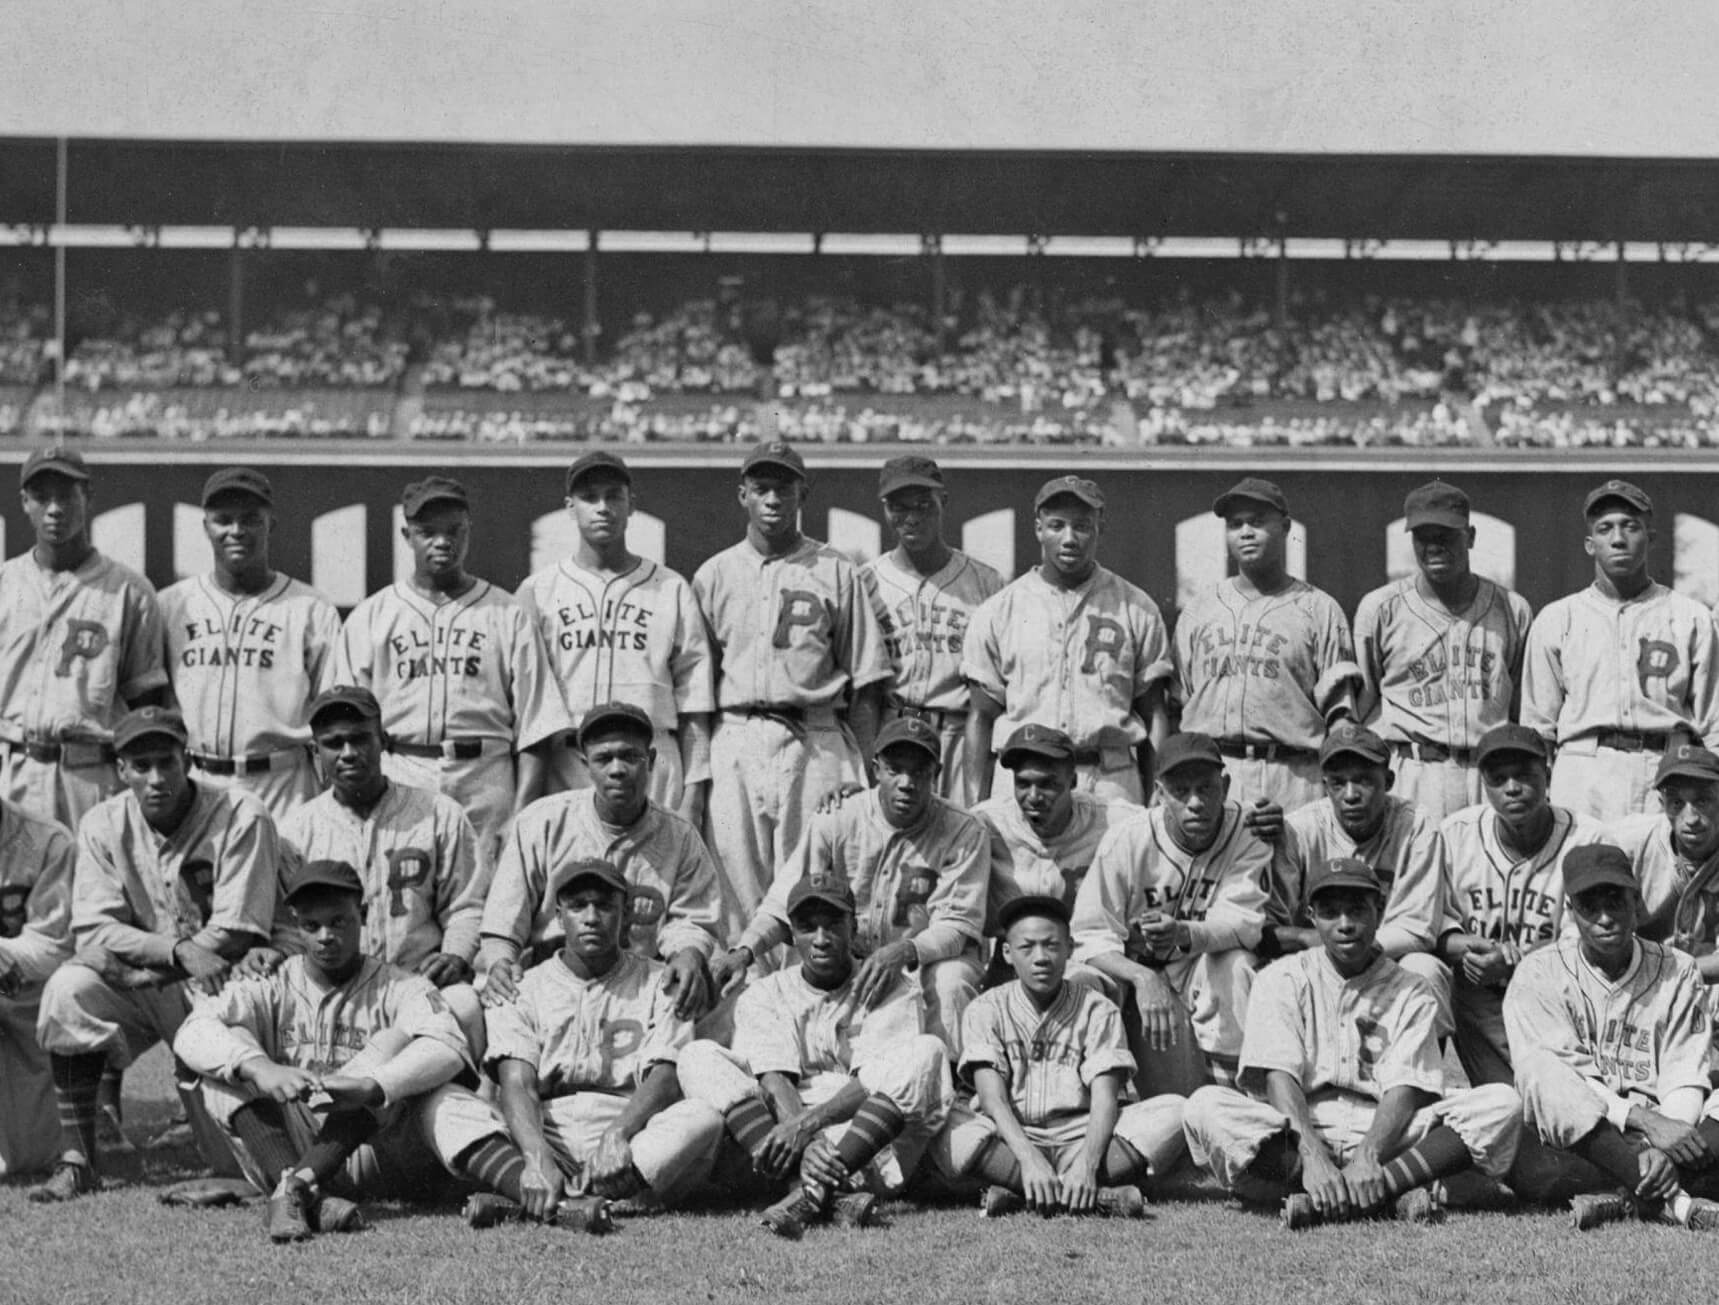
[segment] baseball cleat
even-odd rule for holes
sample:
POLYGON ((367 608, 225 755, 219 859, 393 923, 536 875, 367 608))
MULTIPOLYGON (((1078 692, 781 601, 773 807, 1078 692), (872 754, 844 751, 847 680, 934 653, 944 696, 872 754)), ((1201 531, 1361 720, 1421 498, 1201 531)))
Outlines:
POLYGON ((1691 1231, 1702 1232, 1719 1232, 1719 1202, 1701 1198, 1692 1198, 1683 1224, 1691 1231))
POLYGON ((102 1153, 134 1154, 138 1149, 125 1132, 120 1110, 113 1104, 104 1102, 97 1107, 97 1142, 102 1153))
POLYGON ((33 1203, 49 1204, 69 1201, 100 1191, 100 1182, 91 1166, 84 1162, 61 1160, 45 1182, 29 1189, 27 1199, 33 1203))
POLYGON ((981 1218, 999 1218, 1019 1212, 1027 1208, 1025 1197, 1004 1186, 992 1185, 985 1188, 981 1195, 980 1206, 981 1218))
POLYGON ((287 1170, 267 1200, 264 1212, 264 1227, 270 1240, 277 1243, 297 1242, 310 1239, 314 1234, 311 1218, 311 1209, 314 1199, 310 1186, 287 1170))
POLYGON ((1584 1193, 1572 1197, 1570 1203, 1573 1227, 1579 1231, 1587 1231, 1609 1223, 1624 1221, 1635 1217, 1637 1212, 1635 1202, 1628 1196, 1621 1193, 1584 1193))
POLYGON ((652 1217, 665 1213, 666 1208, 660 1197, 646 1187, 635 1194, 610 1201, 609 1210, 611 1216, 618 1219, 627 1218, 652 1217))
POLYGON ((877 1197, 869 1192, 850 1192, 835 1197, 830 1205, 830 1220, 834 1227, 851 1229, 868 1227, 872 1224, 877 1203, 877 1197))
POLYGON ((774 1234, 789 1240, 800 1240, 807 1226, 819 1220, 824 1214, 829 1201, 829 1191, 820 1184, 803 1183, 794 1188, 781 1200, 766 1209, 761 1220, 762 1224, 774 1234))
POLYGON ((565 1197, 556 1207, 550 1222, 561 1228, 598 1235, 609 1233, 615 1230, 611 1204, 607 1199, 594 1196, 565 1197))
POLYGON ((1100 1189, 1097 1195, 1097 1213, 1103 1217, 1135 1219, 1144 1218, 1147 1202, 1140 1188, 1134 1184, 1100 1189))
POLYGON ((468 1225, 476 1229, 486 1229, 504 1222, 520 1220, 526 1218, 523 1206, 495 1193, 479 1192, 469 1196, 461 1212, 468 1225))
POLYGON ((319 1233, 351 1233, 366 1230, 369 1225, 357 1203, 335 1196, 321 1196, 312 1207, 315 1230, 319 1233))
POLYGON ((1421 1186, 1409 1190, 1398 1197, 1394 1204, 1395 1217, 1402 1222, 1430 1225, 1442 1224, 1446 1217, 1446 1210, 1433 1186, 1421 1186))

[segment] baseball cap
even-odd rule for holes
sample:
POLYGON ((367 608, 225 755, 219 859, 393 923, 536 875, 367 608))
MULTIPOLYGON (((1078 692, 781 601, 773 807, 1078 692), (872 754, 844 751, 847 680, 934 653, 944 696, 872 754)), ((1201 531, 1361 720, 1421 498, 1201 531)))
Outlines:
POLYGON ((600 471, 617 477, 630 486, 632 482, 630 469, 620 456, 607 450, 594 450, 583 455, 570 466, 565 479, 566 490, 570 493, 579 481, 587 476, 600 471))
POLYGON ((556 900, 580 883, 595 881, 617 892, 630 897, 632 890, 623 872, 612 862, 597 858, 581 858, 567 864, 552 875, 551 896, 556 900))
POLYGON ((307 723, 314 726, 320 716, 338 709, 355 714, 362 719, 380 719, 381 713, 379 702, 373 692, 367 688, 353 685, 337 685, 319 694, 312 702, 307 717, 307 723))
POLYGON ((1634 511, 1651 516, 1654 510, 1651 498, 1638 487, 1626 481, 1611 479, 1590 491, 1584 501, 1584 516, 1595 515, 1597 507, 1609 500, 1621 501, 1634 511))
POLYGON ((582 747, 587 738, 605 724, 619 724, 643 736, 647 743, 655 739, 655 727, 647 713, 633 704, 621 702, 609 702, 596 705, 587 712, 578 727, 577 737, 582 747))
POLYGON ((806 477, 806 466, 798 452, 785 442, 774 441, 758 445, 751 450, 742 465, 741 474, 746 475, 761 467, 774 467, 785 470, 802 479, 806 477))
POLYGON ((1391 754, 1388 745, 1372 730, 1348 720, 1343 720, 1332 726, 1321 745, 1319 753, 1321 767, 1337 756, 1354 755, 1374 764, 1387 763, 1391 754))
POLYGON ((1157 771, 1159 775, 1166 775, 1183 766, 1191 764, 1208 764, 1222 767, 1223 759, 1213 738, 1206 734, 1194 732, 1184 732, 1170 735, 1157 752, 1157 771))
POLYGON ((912 716, 901 716, 891 721, 880 730, 876 737, 872 752, 874 758, 880 756, 890 747, 904 745, 915 747, 928 754, 934 760, 941 761, 941 742, 938 733, 922 719, 912 716))
POLYGON ((1619 847, 1604 842, 1575 847, 1565 855, 1563 863, 1564 894, 1572 897, 1598 887, 1611 886, 1634 888, 1638 886, 1628 855, 1619 847))
POLYGON ((1013 760, 1031 755, 1053 760, 1072 760, 1076 754, 1075 746, 1067 734, 1060 730, 1042 724, 1028 724, 1020 727, 1011 734, 1005 744, 1000 757, 1001 764, 1006 768, 1014 769, 1013 760))
POLYGON ((1330 889, 1353 889, 1372 892, 1383 897, 1385 889, 1375 870, 1365 861, 1355 858, 1328 858, 1316 864, 1309 874, 1305 886, 1304 897, 1309 902, 1320 892, 1330 889))
POLYGON ((918 455, 907 455, 889 459, 880 470, 879 485, 879 499, 884 499, 901 489, 919 487, 938 489, 945 488, 943 473, 934 460, 918 455))
POLYGON ((406 519, 413 519, 429 504, 437 502, 449 502, 469 509, 470 504, 467 490, 460 482, 444 476, 431 476, 407 485, 402 493, 401 503, 406 519))
POLYGON ((791 919, 802 906, 810 902, 820 902, 832 905, 850 914, 856 913, 857 907, 852 890, 846 880, 836 876, 819 875, 802 877, 790 891, 787 904, 787 914, 791 919))
POLYGON ((80 481, 89 481, 90 475, 82 455, 73 450, 57 445, 35 450, 24 463, 20 475, 20 486, 26 486, 36 475, 52 472, 80 481))
POLYGON ((1411 491, 1405 500, 1405 529, 1412 532, 1416 527, 1431 525, 1465 530, 1470 523, 1470 502, 1466 494, 1452 485, 1436 479, 1411 491))
POLYGON ((1500 724, 1483 735, 1476 748, 1475 765, 1484 765, 1492 756, 1510 753, 1525 754, 1545 761, 1548 757, 1547 744, 1543 738, 1531 728, 1518 724, 1500 724))
POLYGON ((1719 755, 1695 744, 1679 743, 1667 749, 1655 774, 1654 787, 1659 789, 1672 778, 1688 778, 1706 782, 1719 782, 1719 755))
POLYGON ((142 739, 159 736, 171 739, 182 746, 188 742, 188 733, 181 713, 174 709, 158 706, 144 706, 131 711, 120 720, 114 729, 113 744, 116 752, 122 752, 142 739))
POLYGON ((1072 475, 1064 475, 1045 482, 1035 494, 1034 507, 1035 513, 1049 501, 1060 496, 1071 496, 1095 510, 1103 511, 1105 500, 1102 492, 1094 481, 1072 475))
POLYGON ((228 467, 217 470, 208 477, 203 486, 200 505, 207 507, 217 497, 223 494, 244 494, 256 499, 266 506, 273 506, 272 485, 262 472, 250 467, 228 467))
POLYGON ((1226 517, 1234 500, 1243 500, 1268 506, 1288 516, 1289 510, 1286 497, 1277 485, 1263 478, 1247 477, 1238 482, 1216 498, 1213 503, 1213 511, 1216 516, 1226 517))
POLYGON ((348 862, 329 859, 311 860, 301 866, 287 884, 284 899, 289 905, 296 897, 312 889, 326 888, 363 896, 364 886, 358 871, 348 862))
POLYGON ((1043 894, 1027 894, 1012 899, 999 908, 996 916, 999 930, 1005 933, 1018 920, 1029 917, 1043 917, 1057 920, 1067 927, 1071 921, 1071 909, 1060 897, 1043 894))

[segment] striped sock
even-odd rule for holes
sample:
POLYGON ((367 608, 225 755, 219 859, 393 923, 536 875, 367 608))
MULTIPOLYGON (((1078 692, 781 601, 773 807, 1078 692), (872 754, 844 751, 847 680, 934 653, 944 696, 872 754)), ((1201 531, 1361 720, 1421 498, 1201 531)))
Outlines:
POLYGON ((232 1114, 230 1124, 258 1168, 273 1182, 285 1171, 297 1167, 300 1158, 288 1131, 285 1116, 279 1103, 266 1099, 258 1099, 246 1103, 232 1114))
POLYGON ((525 1157, 509 1137, 492 1136, 473 1145, 455 1159, 453 1168, 519 1205, 524 1203, 521 1180, 526 1167, 525 1157))
POLYGON ((971 1174, 991 1184, 1007 1188, 1018 1193, 1022 1190, 1022 1175, 1020 1165, 1007 1145, 994 1137, 987 1142, 970 1170, 971 1174))
POLYGON ((836 1145, 836 1153, 850 1174, 862 1169, 900 1134, 905 1126, 905 1117, 892 1101, 879 1094, 871 1094, 862 1104, 836 1145))
POLYGON ((756 1156, 765 1139, 775 1126, 775 1120, 763 1099, 756 1096, 749 1096, 724 1112, 725 1127, 739 1146, 750 1156, 756 1156))
POLYGON ((1102 1178, 1106 1185, 1115 1186, 1139 1183, 1147 1177, 1150 1167, 1145 1157, 1123 1139, 1113 1136, 1106 1153, 1102 1170, 1102 1178))
POLYGON ((61 1135, 61 1153, 79 1152, 93 1167, 97 1159, 96 1123, 99 1092, 107 1058, 101 1053, 67 1055, 50 1052, 50 1067, 55 1089, 61 1135))
POLYGON ((1456 1173, 1472 1165, 1472 1158, 1465 1143, 1448 1125, 1441 1124, 1434 1127, 1416 1145, 1383 1166, 1385 1185, 1389 1196, 1394 1198, 1414 1188, 1423 1186, 1435 1179, 1456 1173))
POLYGON ((379 1130, 379 1119, 368 1110, 332 1112, 299 1162, 300 1167, 309 1169, 318 1183, 326 1182, 342 1169, 348 1158, 379 1130))
POLYGON ((1615 1126, 1604 1120, 1567 1149, 1605 1172, 1627 1191, 1633 1192, 1640 1180, 1638 1149, 1615 1126))

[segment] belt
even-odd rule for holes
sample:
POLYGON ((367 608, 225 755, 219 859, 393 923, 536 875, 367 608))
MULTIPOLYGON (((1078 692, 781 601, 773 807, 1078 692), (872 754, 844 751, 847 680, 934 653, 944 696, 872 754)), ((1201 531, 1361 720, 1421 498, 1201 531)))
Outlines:
POLYGON ((18 739, 0 739, 0 746, 21 752, 31 760, 43 764, 56 764, 65 759, 68 765, 91 765, 112 763, 116 758, 111 742, 105 740, 74 738, 62 738, 34 735, 18 739))
POLYGON ((1254 743, 1241 740, 1219 739, 1214 741, 1221 755, 1245 760, 1274 761, 1312 760, 1317 756, 1315 750, 1274 743, 1254 743))
POLYGON ((273 770, 278 763, 284 770, 307 754, 307 749, 300 747, 268 753, 229 757, 197 752, 188 753, 189 758, 202 770, 211 775, 240 776, 263 773, 273 770))
POLYGON ((899 717, 908 717, 921 720, 940 732, 947 725, 964 723, 969 715, 968 711, 960 709, 937 709, 904 702, 892 699, 887 705, 887 710, 899 717))
POLYGON ((420 758, 437 758, 449 760, 465 760, 477 758, 483 754, 483 740, 479 738, 444 739, 440 744, 423 744, 391 739, 387 749, 399 755, 420 758))
POLYGON ((1626 752, 1664 752, 1667 747, 1676 742, 1689 740, 1692 736, 1684 731, 1662 732, 1631 732, 1612 730, 1601 730, 1594 736, 1598 746, 1626 752))
POLYGON ((1453 761, 1461 765, 1472 764, 1474 753, 1473 748, 1452 748, 1434 743, 1391 741, 1390 748, 1400 757, 1428 763, 1441 763, 1453 761))

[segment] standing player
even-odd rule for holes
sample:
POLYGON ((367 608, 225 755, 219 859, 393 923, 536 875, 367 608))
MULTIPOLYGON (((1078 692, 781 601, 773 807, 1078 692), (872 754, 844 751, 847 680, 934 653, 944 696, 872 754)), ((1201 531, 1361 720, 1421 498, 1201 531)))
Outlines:
POLYGON ((335 605, 310 587, 270 568, 270 543, 275 521, 272 487, 262 472, 233 466, 213 472, 203 486, 204 529, 213 549, 214 567, 208 576, 183 580, 161 594, 167 665, 176 703, 186 718, 193 764, 216 785, 231 785, 256 796, 277 821, 320 788, 311 757, 307 713, 311 700, 330 684, 340 625, 335 605))
POLYGON ((975 609, 1004 585, 998 572, 946 544, 943 531, 948 495, 943 474, 935 461, 914 454, 888 460, 880 472, 879 495, 897 547, 863 567, 860 574, 876 610, 893 672, 884 708, 884 722, 903 714, 920 716, 940 734, 943 748, 939 795, 965 810, 974 802, 973 771, 965 754, 970 693, 960 671, 968 626, 975 609))
POLYGON ((1652 500, 1635 485, 1611 479, 1587 494, 1585 551, 1594 559, 1594 584, 1547 606, 1530 629, 1523 680, 1522 721, 1556 746, 1551 795, 1559 804, 1606 821, 1645 809, 1654 771, 1667 746, 1680 742, 1719 746, 1719 641, 1712 613, 1705 606, 1654 581, 1647 571, 1654 533, 1652 500))
POLYGON ((1168 638, 1159 608, 1145 592, 1096 562, 1106 500, 1093 481, 1068 475, 1045 482, 1034 498, 1035 528, 1042 562, 983 603, 972 617, 961 668, 971 687, 972 710, 968 723, 967 760, 973 772, 972 791, 981 802, 993 788, 993 739, 999 726, 1005 739, 1024 724, 1042 724, 1062 731, 1074 741, 1082 788, 1103 797, 1142 803, 1152 772, 1151 747, 1166 734, 1163 691, 1172 671, 1168 638))
POLYGON ((1283 492, 1271 482, 1250 476, 1215 499, 1213 511, 1225 521, 1227 546, 1239 572, 1190 604, 1176 625, 1176 654, 1182 730, 1210 735, 1231 765, 1231 777, 1242 800, 1269 800, 1290 811, 1321 796, 1317 751, 1330 722, 1355 713, 1355 696, 1360 680, 1347 622, 1339 605, 1324 592, 1287 574, 1286 542, 1291 519, 1283 492))
POLYGON ((162 625, 155 590, 143 577, 98 552, 90 541, 90 475, 80 454, 57 446, 32 452, 21 472, 22 506, 36 536, 33 550, 0 564, 0 751, 4 757, 4 794, 29 812, 74 829, 89 809, 120 789, 110 735, 127 708, 157 704, 165 700, 168 680, 162 664, 162 625))
MULTIPOLYGON (((572 719, 577 721, 598 704, 623 701, 641 705, 656 726, 650 798, 702 828, 709 786, 709 715, 715 708, 708 636, 691 587, 680 574, 628 552, 626 527, 637 502, 630 470, 618 455, 599 449, 581 456, 567 472, 565 504, 580 536, 572 556, 529 577, 517 597, 537 623, 572 719)), ((569 747, 555 753, 555 777, 562 788, 584 788, 592 782, 579 749, 569 747)))
POLYGON ((1481 787, 1473 748, 1490 727, 1515 719, 1531 608, 1522 597, 1471 572, 1469 554, 1475 539, 1468 496, 1455 487, 1436 480, 1409 493, 1405 502, 1405 525, 1412 538, 1418 572, 1365 594, 1356 610, 1354 637, 1362 678, 1358 717, 1376 729, 1394 751, 1395 795, 1423 808, 1434 821, 1481 800, 1481 787))
POLYGON ((808 821, 825 794, 864 781, 889 667, 877 621, 854 566, 837 550, 800 534, 799 516, 809 489, 801 456, 785 443, 765 443, 752 449, 742 466, 738 499, 748 518, 746 538, 703 563, 692 582, 717 655, 719 717, 712 742, 712 788, 706 829, 722 875, 724 932, 737 934, 757 907, 775 872, 801 840, 808 821))
POLYGON ((519 603, 499 588, 465 572, 471 521, 467 491, 457 481, 435 476, 407 485, 401 500, 407 522, 402 533, 415 559, 412 577, 370 596, 349 615, 342 632, 336 663, 336 681, 371 689, 381 704, 390 753, 386 768, 391 778, 455 798, 473 822, 487 855, 494 856, 514 812, 544 791, 549 752, 570 723, 534 622, 519 603))

